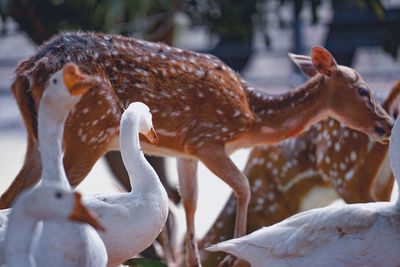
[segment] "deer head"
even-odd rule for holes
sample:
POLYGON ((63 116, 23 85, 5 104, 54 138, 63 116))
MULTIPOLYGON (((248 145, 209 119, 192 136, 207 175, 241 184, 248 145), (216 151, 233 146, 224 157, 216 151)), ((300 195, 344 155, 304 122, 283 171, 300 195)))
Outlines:
POLYGON ((329 115, 352 128, 363 132, 373 137, 377 140, 383 142, 388 140, 391 130, 393 124, 393 120, 376 101, 372 96, 371 90, 359 73, 348 67, 338 65, 332 55, 325 49, 319 46, 312 48, 311 57, 289 54, 289 56, 294 62, 307 76, 311 77, 319 73, 326 79, 326 104, 329 110, 329 115))

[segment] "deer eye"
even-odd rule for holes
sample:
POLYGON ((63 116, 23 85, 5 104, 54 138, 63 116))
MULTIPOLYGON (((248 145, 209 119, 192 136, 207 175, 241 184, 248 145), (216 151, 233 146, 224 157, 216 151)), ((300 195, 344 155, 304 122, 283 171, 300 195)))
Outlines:
POLYGON ((362 96, 365 97, 363 96, 368 96, 369 91, 368 90, 367 88, 363 87, 362 87, 358 89, 358 93, 362 96))
POLYGON ((55 194, 55 196, 57 199, 61 199, 63 197, 63 193, 59 191, 58 190, 55 194))

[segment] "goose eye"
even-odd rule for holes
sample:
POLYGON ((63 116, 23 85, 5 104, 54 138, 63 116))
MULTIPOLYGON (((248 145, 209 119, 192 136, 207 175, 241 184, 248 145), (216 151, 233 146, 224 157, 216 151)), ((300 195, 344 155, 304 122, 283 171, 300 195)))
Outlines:
POLYGON ((362 87, 358 89, 358 93, 362 96, 368 96, 368 89, 364 88, 366 87, 362 87))
POLYGON ((54 78, 52 81, 53 84, 57 84, 57 79, 54 78))
POLYGON ((63 196, 62 192, 58 191, 55 193, 55 197, 59 199, 61 199, 63 196))

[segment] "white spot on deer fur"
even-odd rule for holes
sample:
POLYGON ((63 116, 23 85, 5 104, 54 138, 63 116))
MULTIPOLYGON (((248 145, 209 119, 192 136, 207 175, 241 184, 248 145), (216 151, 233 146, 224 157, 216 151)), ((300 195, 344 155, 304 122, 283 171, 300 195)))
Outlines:
POLYGON ((68 54, 67 59, 68 62, 69 60, 70 62, 71 58, 68 54))
POLYGON ((147 71, 140 68, 135 68, 135 70, 136 72, 141 74, 145 76, 148 76, 148 72, 147 71))
POLYGON ((321 162, 323 158, 323 153, 318 153, 317 158, 317 162, 318 164, 321 163, 321 162))
POLYGON ((199 91, 198 93, 198 97, 202 98, 203 96, 204 98, 204 94, 203 93, 199 91))
POLYGON ((216 111, 219 115, 223 115, 224 113, 222 110, 216 109, 216 111))
POLYGON ((277 175, 279 171, 278 170, 277 168, 273 168, 272 173, 273 175, 277 175))
POLYGON ((353 132, 352 136, 354 137, 352 138, 357 138, 358 137, 358 133, 357 132, 353 132))
POLYGON ((329 147, 333 146, 332 145, 332 141, 329 139, 328 138, 327 145, 329 147))
POLYGON ((340 150, 340 146, 339 143, 335 143, 334 148, 335 151, 339 151, 340 150))
POLYGON ((264 199, 260 197, 260 198, 257 199, 257 203, 260 205, 264 204, 265 200, 264 199))
POLYGON ((273 192, 269 192, 267 195, 267 198, 272 201, 275 197, 274 193, 273 192))
POLYGON ((85 134, 81 136, 81 140, 82 142, 86 142, 86 140, 87 136, 85 134))
POLYGON ((272 168, 273 165, 269 160, 266 165, 268 169, 272 168))
POLYGON ((196 70, 195 74, 199 77, 201 77, 206 73, 201 69, 197 69, 199 70, 196 70))
POLYGON ((84 108, 83 110, 82 108, 82 113, 85 114, 87 114, 89 110, 88 108, 84 108))
POLYGON ((92 122, 92 126, 95 126, 98 122, 98 120, 95 120, 92 122))
POLYGON ((354 176, 354 170, 350 170, 350 171, 346 173, 344 178, 348 181, 349 180, 354 176))
POLYGON ((346 165, 342 162, 340 162, 339 167, 341 170, 345 170, 346 169, 346 165))
POLYGON ((357 155, 355 151, 352 151, 350 155, 350 159, 353 161, 355 161, 357 159, 357 155))
POLYGON ((84 129, 80 128, 78 130, 78 136, 82 136, 83 132, 83 130, 84 129))
POLYGON ((345 130, 343 134, 345 136, 343 137, 348 137, 349 135, 349 131, 347 130, 345 130))

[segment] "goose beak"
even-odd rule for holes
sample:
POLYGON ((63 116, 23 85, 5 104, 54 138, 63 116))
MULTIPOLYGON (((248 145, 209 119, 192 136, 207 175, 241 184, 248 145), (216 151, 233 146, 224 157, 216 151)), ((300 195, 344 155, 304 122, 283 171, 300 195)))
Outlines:
POLYGON ((150 128, 152 129, 145 135, 147 139, 148 139, 151 144, 157 144, 159 141, 159 139, 156 133, 154 128, 150 128))
POLYGON ((92 76, 86 75, 80 72, 78 66, 72 63, 69 63, 63 67, 62 71, 64 82, 67 88, 71 95, 80 95, 84 93, 92 87, 98 84, 97 80, 92 76))
POLYGON ((69 217, 70 220, 80 222, 87 223, 91 225, 95 228, 99 230, 104 232, 105 228, 101 225, 94 215, 82 204, 81 199, 81 194, 78 192, 74 192, 75 200, 74 208, 72 213, 69 217))

